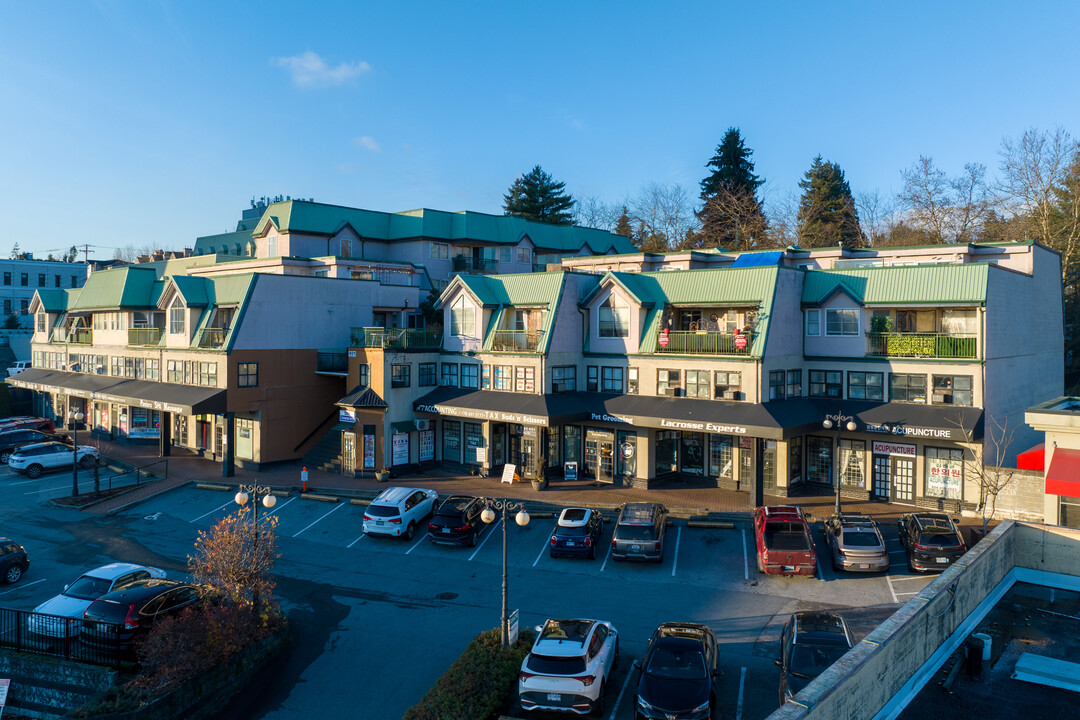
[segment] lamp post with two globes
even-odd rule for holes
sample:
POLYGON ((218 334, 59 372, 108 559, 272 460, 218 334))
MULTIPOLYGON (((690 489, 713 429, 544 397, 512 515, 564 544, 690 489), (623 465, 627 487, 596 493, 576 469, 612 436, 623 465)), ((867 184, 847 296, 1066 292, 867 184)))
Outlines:
POLYGON ((836 466, 837 470, 834 484, 835 488, 835 515, 841 514, 841 495, 840 482, 842 471, 842 465, 840 460, 841 446, 841 429, 843 428, 853 433, 857 428, 853 417, 844 415, 840 413, 827 415, 822 424, 825 429, 831 429, 835 426, 837 433, 837 461, 836 466))
POLYGON ((501 511, 502 533, 502 595, 501 618, 501 647, 509 647, 508 585, 507 566, 507 513, 516 511, 515 522, 520 526, 526 526, 529 522, 530 518, 523 503, 516 503, 506 499, 499 500, 485 499, 485 508, 481 514, 482 521, 489 524, 495 521, 496 517, 495 509, 501 511))
POLYGON ((68 417, 72 424, 72 428, 73 434, 72 438, 73 446, 73 478, 72 497, 78 497, 79 493, 78 482, 79 459, 78 454, 78 426, 85 418, 84 412, 73 409, 68 412, 68 417))

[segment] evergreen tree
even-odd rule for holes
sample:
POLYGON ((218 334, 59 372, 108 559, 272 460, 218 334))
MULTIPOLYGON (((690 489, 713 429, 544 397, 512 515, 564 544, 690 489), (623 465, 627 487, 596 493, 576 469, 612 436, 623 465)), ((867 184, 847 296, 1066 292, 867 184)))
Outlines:
POLYGON ((843 172, 837 164, 825 161, 818 155, 799 184, 803 192, 800 201, 798 215, 800 245, 807 248, 836 246, 840 244, 848 248, 857 248, 866 246, 865 237, 860 228, 854 199, 843 172))
POLYGON ((628 213, 628 208, 624 205, 622 208, 621 213, 616 222, 614 233, 625 237, 633 239, 634 235, 631 220, 628 213))
POLYGON ((567 224, 572 222, 573 198, 565 193, 565 183, 557 183, 538 164, 528 173, 517 178, 504 196, 504 214, 541 222, 555 224, 567 224))
POLYGON ((761 203, 756 194, 758 188, 765 181, 754 174, 753 151, 746 147, 738 129, 731 126, 726 132, 714 155, 706 165, 712 172, 700 182, 702 209, 696 214, 702 226, 692 243, 699 247, 725 247, 733 249, 748 249, 764 239, 767 224, 761 203))

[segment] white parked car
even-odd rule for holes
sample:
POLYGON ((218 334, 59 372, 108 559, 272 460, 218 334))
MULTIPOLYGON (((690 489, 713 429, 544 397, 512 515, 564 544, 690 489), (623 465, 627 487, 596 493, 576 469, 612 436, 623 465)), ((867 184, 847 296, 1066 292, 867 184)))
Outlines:
MULTIPOLYGON (((9 467, 32 478, 40 477, 45 470, 61 468, 66 469, 72 468, 74 460, 75 448, 60 442, 53 441, 26 445, 15 450, 8 458, 9 467)), ((91 468, 98 462, 100 456, 96 448, 89 446, 78 446, 78 462, 82 468, 91 468)))
POLYGON ((394 487, 384 491, 372 500, 364 514, 362 530, 366 534, 380 534, 411 539, 423 520, 433 512, 438 500, 438 495, 435 490, 404 487, 394 487))
POLYGON ((606 681, 617 663, 618 655, 618 632, 609 622, 584 619, 549 619, 538 631, 533 647, 522 663, 519 679, 519 701, 524 711, 543 710, 600 716, 603 711, 606 681))
POLYGON ((26 369, 30 369, 32 365, 31 361, 15 361, 7 367, 7 377, 13 376, 26 369))
POLYGON ((72 637, 78 635, 84 612, 93 602, 105 594, 139 580, 153 578, 165 578, 165 572, 156 568, 127 563, 112 563, 87 572, 65 588, 63 593, 36 607, 29 621, 29 630, 37 634, 53 637, 72 637), (66 617, 77 621, 65 621, 66 617))

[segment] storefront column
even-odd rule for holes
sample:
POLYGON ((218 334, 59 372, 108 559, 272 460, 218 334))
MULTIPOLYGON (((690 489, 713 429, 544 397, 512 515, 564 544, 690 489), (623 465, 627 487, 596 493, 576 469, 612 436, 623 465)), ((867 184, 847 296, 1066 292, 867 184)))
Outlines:
POLYGON ((752 448, 749 450, 740 450, 740 452, 752 452, 754 457, 754 469, 753 478, 743 479, 749 484, 750 494, 750 507, 753 509, 764 505, 764 459, 765 439, 756 437, 751 438, 752 448))
POLYGON ((159 440, 159 457, 167 457, 171 455, 172 412, 162 411, 161 414, 159 440))
POLYGON ((222 456, 222 473, 223 477, 233 477, 235 473, 234 453, 233 446, 235 427, 235 416, 233 412, 227 412, 223 414, 224 424, 224 430, 222 438, 223 449, 222 456))

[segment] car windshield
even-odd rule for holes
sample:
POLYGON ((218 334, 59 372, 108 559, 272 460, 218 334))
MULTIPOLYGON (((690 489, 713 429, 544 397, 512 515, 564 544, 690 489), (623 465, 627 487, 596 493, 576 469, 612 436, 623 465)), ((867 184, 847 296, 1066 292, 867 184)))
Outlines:
POLYGON ((807 678, 814 678, 847 652, 848 648, 840 646, 803 645, 797 644, 792 648, 791 660, 789 669, 793 674, 807 678))
POLYGON ((111 585, 111 581, 106 579, 87 576, 82 576, 71 585, 68 588, 63 594, 69 597, 80 599, 95 600, 108 592, 111 585))
POLYGON ((654 676, 675 679, 700 679, 706 677, 707 673, 704 657, 697 651, 686 649, 674 649, 662 647, 657 647, 651 655, 646 672, 654 676))
POLYGON ((399 515, 399 511, 397 507, 372 504, 368 508, 368 515, 375 517, 395 517, 399 515))
POLYGON ((865 530, 847 530, 843 532, 843 545, 849 547, 875 547, 880 546, 877 536, 874 532, 865 530))
POLYGON ((531 654, 527 657, 526 666, 531 672, 544 675, 564 675, 575 676, 584 674, 586 670, 585 658, 578 656, 565 657, 531 654))
POLYGON ((584 536, 588 534, 588 528, 582 525, 582 526, 567 527, 565 526, 557 526, 556 535, 570 537, 584 536))
POLYGON ((620 524, 616 530, 616 535, 619 540, 654 540, 653 526, 649 525, 642 525, 620 524))

